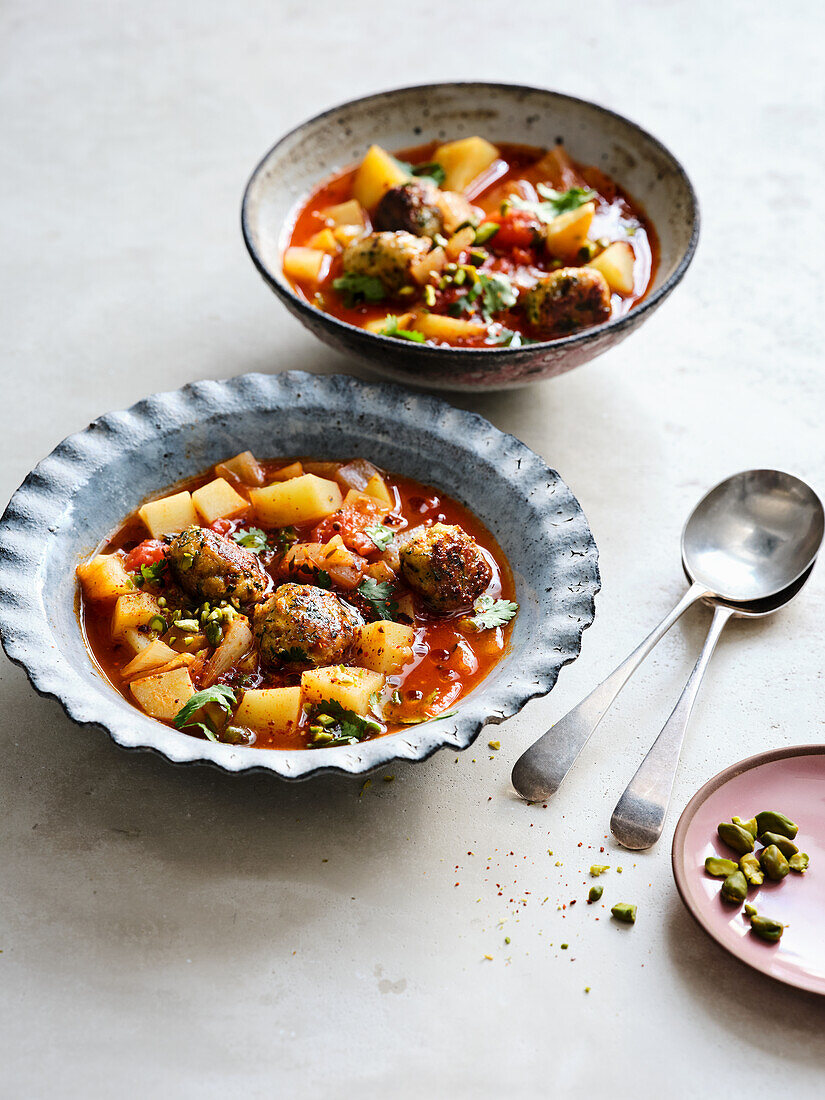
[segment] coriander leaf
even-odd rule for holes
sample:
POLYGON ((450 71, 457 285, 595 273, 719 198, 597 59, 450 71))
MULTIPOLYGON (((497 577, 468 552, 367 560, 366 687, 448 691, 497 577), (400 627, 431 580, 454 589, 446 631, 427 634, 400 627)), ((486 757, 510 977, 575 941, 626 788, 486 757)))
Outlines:
POLYGON ((412 330, 403 329, 399 327, 398 317, 394 315, 388 315, 384 326, 380 331, 381 335, 409 340, 415 342, 421 343, 425 342, 425 337, 423 333, 412 330))
POLYGON ((506 200, 509 205, 518 209, 527 211, 544 223, 548 224, 561 214, 569 212, 576 209, 587 202, 597 198, 597 192, 587 188, 574 187, 565 192, 558 192, 542 184, 538 184, 536 188, 545 201, 534 203, 516 196, 511 196, 506 200))
POLYGON ((476 630, 483 630, 502 626, 514 618, 518 611, 518 603, 502 599, 494 599, 489 596, 480 596, 472 608, 477 613, 468 620, 476 630))
POLYGON ((300 647, 294 646, 277 654, 278 658, 283 661, 289 663, 296 663, 307 662, 309 659, 307 653, 300 647))
POLYGON ((149 565, 141 564, 138 583, 153 584, 160 584, 164 576, 167 565, 167 558, 164 557, 149 565))
POLYGON ((343 296, 345 308, 351 308, 360 302, 378 302, 384 299, 385 291, 381 280, 376 277, 352 273, 347 273, 333 280, 333 288, 343 296))
POLYGON ((324 589, 331 589, 331 578, 329 573, 323 570, 319 570, 316 575, 315 581, 317 587, 324 589))
POLYGON ((413 725, 433 721, 437 721, 451 717, 455 715, 458 711, 453 711, 434 716, 426 716, 418 718, 402 718, 398 717, 393 720, 403 725, 413 725))
POLYGON ((276 536, 280 552, 284 552, 297 541, 298 537, 294 527, 288 526, 278 530, 276 536))
POLYGON ((310 713, 310 730, 315 730, 313 739, 310 743, 309 748, 331 747, 343 744, 350 744, 384 732, 384 727, 373 718, 363 716, 345 708, 336 700, 326 700, 316 705, 310 713))
POLYGON ((509 308, 516 304, 517 294, 510 280, 505 274, 496 273, 492 275, 482 274, 478 275, 478 281, 481 285, 481 313, 488 321, 492 313, 509 308))
POLYGON ((381 703, 377 692, 372 692, 369 697, 369 705, 370 711, 375 717, 380 719, 382 716, 382 712, 381 703))
POLYGON ((496 346, 518 347, 529 344, 536 342, 520 333, 503 326, 498 326, 497 331, 488 333, 486 343, 496 346))
POLYGON ((379 582, 370 577, 365 577, 357 588, 357 592, 365 601, 371 605, 374 611, 381 619, 392 620, 393 614, 397 609, 397 604, 391 599, 392 587, 389 581, 379 582))
POLYGON ((181 729, 188 726, 200 729, 210 741, 218 741, 219 739, 214 729, 204 723, 193 719, 193 715, 204 706, 210 703, 215 703, 229 716, 237 702, 233 689, 225 685, 215 685, 194 694, 172 719, 176 728, 181 729))
POLYGON ((367 529, 365 533, 380 551, 385 551, 394 538, 394 533, 391 528, 381 524, 378 524, 367 529))
POLYGON ((267 548, 267 535, 262 529, 253 527, 247 530, 237 531, 232 533, 232 538, 241 546, 257 554, 267 548))
POLYGON ((446 172, 439 162, 427 162, 410 168, 413 176, 420 178, 427 178, 432 180, 436 186, 441 187, 446 179, 446 172))

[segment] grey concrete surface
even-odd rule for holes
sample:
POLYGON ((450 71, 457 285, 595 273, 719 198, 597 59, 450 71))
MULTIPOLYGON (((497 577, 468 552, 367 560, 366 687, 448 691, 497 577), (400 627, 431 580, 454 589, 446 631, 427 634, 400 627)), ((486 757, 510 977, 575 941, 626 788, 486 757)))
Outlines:
MULTIPOLYGON (((562 673, 557 690, 493 733, 503 747, 437 757, 368 786, 330 779, 292 787, 259 778, 239 780, 116 751, 101 732, 73 727, 56 703, 36 697, 21 671, 1 661, 0 1095, 10 1098, 412 1097, 489 1098, 621 1092, 638 1097, 823 1095, 825 1004, 746 971, 703 936, 681 905, 670 874, 672 819, 658 849, 640 856, 617 852, 605 835, 612 805, 678 694, 708 622, 701 609, 689 616, 639 675, 549 809, 519 803, 507 780, 517 755, 621 658, 681 592, 677 542, 683 516, 705 488, 733 470, 761 464, 783 466, 823 487, 822 252, 822 7, 811 2, 771 9, 742 3, 439 4, 193 3, 7 0, 0 10, 0 122, 5 165, 0 176, 0 328, 3 350, 0 414, 0 498, 5 501, 39 457, 98 414, 196 378, 296 367, 332 372, 352 369, 300 329, 252 271, 237 228, 241 187, 258 156, 283 130, 328 104, 402 82, 479 77, 540 83, 602 101, 644 124, 681 155, 699 191, 705 221, 698 255, 683 285, 638 335, 597 362, 531 391, 462 401, 543 454, 580 496, 600 547, 604 587, 580 660, 562 673), (584 904, 586 870, 602 844, 613 867, 604 898, 638 902, 638 924, 622 929, 584 904)), ((721 643, 695 714, 675 790, 676 809, 724 765, 769 746, 823 741, 823 572, 801 600, 772 622, 733 625, 721 643)))

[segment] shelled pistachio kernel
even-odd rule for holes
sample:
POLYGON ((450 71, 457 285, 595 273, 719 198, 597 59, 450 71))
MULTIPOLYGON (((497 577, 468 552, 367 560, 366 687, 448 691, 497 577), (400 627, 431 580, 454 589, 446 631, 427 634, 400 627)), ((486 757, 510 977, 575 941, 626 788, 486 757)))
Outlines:
POLYGON ((802 852, 798 852, 791 856, 788 862, 790 870, 803 874, 807 871, 809 864, 809 857, 807 853, 802 852))
POLYGON ((773 844, 762 850, 759 854, 760 865, 768 878, 774 881, 780 881, 788 874, 790 869, 788 861, 779 849, 773 844))
POLYGON ((746 899, 748 890, 748 883, 743 873, 737 869, 725 879, 722 885, 720 893, 724 900, 736 904, 741 904, 746 899))
POLYGON ((762 885, 764 881, 764 874, 761 868, 758 857, 755 853, 744 853, 739 860, 739 867, 750 885, 762 885))
POLYGON ((593 877, 597 877, 609 870, 609 865, 603 865, 593 864, 589 870, 589 874, 593 877))
POLYGON ((756 839, 758 830, 756 819, 755 817, 747 820, 744 820, 737 816, 732 817, 732 823, 737 825, 751 833, 752 836, 756 839))
POLYGON ((785 927, 782 923, 771 918, 761 916, 754 914, 750 919, 751 929, 754 934, 760 938, 769 942, 776 942, 781 938, 785 927))
POLYGON ((717 830, 718 835, 728 846, 741 855, 754 850, 754 838, 748 830, 731 822, 723 822, 718 825, 717 830))
POLYGON ((778 833, 765 832, 758 837, 759 842, 765 847, 775 845, 781 852, 788 859, 799 851, 797 846, 794 841, 778 833))
POLYGON ((758 835, 766 833, 777 833, 792 840, 797 836, 798 826, 783 814, 776 811, 762 811, 756 815, 758 835))
POLYGON ((629 903, 620 902, 614 905, 611 909, 611 913, 614 918, 620 922, 634 924, 636 918, 637 906, 629 903))
POLYGON ((738 869, 738 865, 735 861, 722 857, 710 856, 706 858, 704 866, 707 873, 715 877, 726 878, 738 869))
POLYGON ((595 884, 590 888, 588 896, 588 902, 593 903, 601 899, 604 888, 602 884, 595 884))

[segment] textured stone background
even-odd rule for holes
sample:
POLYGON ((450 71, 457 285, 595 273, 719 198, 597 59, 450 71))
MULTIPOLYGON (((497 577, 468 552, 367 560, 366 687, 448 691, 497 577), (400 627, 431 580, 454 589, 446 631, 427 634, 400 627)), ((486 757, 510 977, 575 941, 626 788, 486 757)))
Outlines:
MULTIPOLYGON (((0 188, 2 374, 0 496, 5 501, 39 457, 98 414, 195 378, 289 368, 350 371, 289 317, 255 274, 238 233, 240 192, 257 157, 288 127, 333 102, 400 83, 477 77, 543 84, 600 101, 641 122, 681 156, 699 191, 704 225, 698 255, 681 288, 635 337, 597 362, 534 390, 462 401, 543 454, 580 497, 600 547, 604 589, 579 662, 563 672, 557 690, 500 729, 501 751, 439 756, 366 789, 333 779, 295 787, 181 769, 116 750, 100 732, 77 729, 4 660, 0 663, 2 854, 0 865, 0 988, 3 1097, 405 1096, 495 1098, 623 1088, 637 1096, 821 1094, 825 1004, 745 971, 702 935, 680 904, 669 869, 673 817, 658 849, 642 856, 615 853, 605 835, 612 805, 673 704, 700 644, 709 614, 697 609, 654 655, 595 738, 551 808, 522 806, 509 788, 509 768, 528 743, 582 696, 655 622, 682 590, 677 543, 684 515, 706 487, 741 467, 777 464, 823 486, 822 223, 815 199, 823 178, 822 8, 811 2, 771 11, 743 3, 433 4, 172 3, 6 2, 0 12, 0 125, 5 156, 0 188), (638 902, 639 923, 628 933, 584 905, 583 873, 601 843, 624 872, 604 894, 638 902)), ((734 760, 771 746, 823 741, 823 575, 775 621, 732 625, 722 642, 695 713, 674 795, 677 811, 706 779, 734 760)))

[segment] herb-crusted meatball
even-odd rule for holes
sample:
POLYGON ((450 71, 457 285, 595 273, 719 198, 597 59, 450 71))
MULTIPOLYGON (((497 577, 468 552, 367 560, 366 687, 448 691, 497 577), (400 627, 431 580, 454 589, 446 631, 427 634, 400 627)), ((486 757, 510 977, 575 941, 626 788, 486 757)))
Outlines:
POLYGON ((400 565, 402 576, 409 586, 417 591, 434 610, 446 613, 468 608, 487 586, 491 579, 491 569, 475 540, 459 526, 435 523, 400 548, 400 565))
POLYGON ((402 230, 419 237, 432 237, 443 231, 443 217, 438 205, 439 191, 430 181, 414 180, 392 188, 385 193, 376 210, 373 219, 376 230, 402 230))
POLYGON ((561 268, 539 282, 524 295, 522 302, 527 318, 534 330, 544 336, 563 335, 607 321, 611 314, 611 298, 608 284, 600 272, 591 268, 561 268))
POLYGON ((282 585, 265 601, 255 609, 253 628, 259 646, 261 661, 269 665, 276 665, 285 660, 301 661, 305 659, 318 667, 341 662, 355 641, 363 619, 356 610, 331 592, 307 584, 287 583, 282 585))
POLYGON ((253 603, 263 598, 267 583, 267 579, 255 555, 246 550, 233 541, 204 528, 192 526, 174 537, 169 545, 169 557, 173 572, 182 588, 193 596, 209 601, 234 600, 241 604, 253 603))
POLYGON ((401 231, 397 232, 374 232, 349 244, 343 254, 344 273, 378 277, 389 295, 397 293, 403 286, 412 283, 411 269, 413 264, 423 258, 431 245, 429 239, 416 237, 411 233, 401 231))

